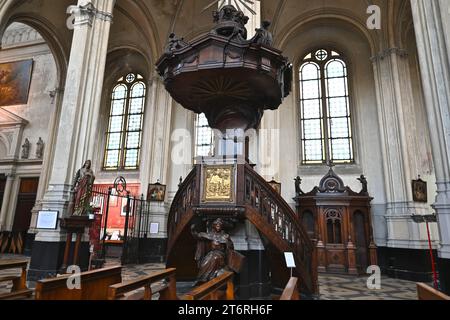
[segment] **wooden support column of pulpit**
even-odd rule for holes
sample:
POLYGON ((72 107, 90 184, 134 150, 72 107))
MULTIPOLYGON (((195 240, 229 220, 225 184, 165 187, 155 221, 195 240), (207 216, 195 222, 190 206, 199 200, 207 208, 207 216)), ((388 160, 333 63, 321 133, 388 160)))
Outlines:
POLYGON ((92 222, 88 216, 71 216, 73 217, 65 218, 61 219, 61 228, 67 232, 67 235, 65 248, 63 264, 61 268, 61 273, 67 273, 67 268, 71 265, 78 265, 79 261, 81 241, 86 229, 91 226, 92 222), (72 242, 73 234, 76 234, 76 238, 75 245, 73 252, 72 261, 69 261, 70 255, 72 248, 72 242))

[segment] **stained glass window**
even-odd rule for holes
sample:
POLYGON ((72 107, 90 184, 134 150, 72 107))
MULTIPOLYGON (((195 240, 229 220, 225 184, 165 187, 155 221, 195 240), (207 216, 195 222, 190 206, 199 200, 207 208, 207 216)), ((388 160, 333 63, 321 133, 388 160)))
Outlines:
POLYGON ((195 128, 195 155, 198 157, 205 157, 214 155, 214 135, 213 131, 209 126, 207 118, 204 114, 196 115, 195 128))
POLYGON ((111 105, 106 142, 106 147, 104 165, 104 170, 135 170, 139 168, 142 133, 146 94, 146 85, 142 76, 134 73, 129 73, 119 79, 112 91, 111 100, 111 105))
POLYGON ((349 163, 354 162, 353 142, 348 84, 348 75, 347 66, 341 54, 331 50, 321 49, 307 53, 299 70, 300 88, 300 97, 302 137, 302 164, 349 163))

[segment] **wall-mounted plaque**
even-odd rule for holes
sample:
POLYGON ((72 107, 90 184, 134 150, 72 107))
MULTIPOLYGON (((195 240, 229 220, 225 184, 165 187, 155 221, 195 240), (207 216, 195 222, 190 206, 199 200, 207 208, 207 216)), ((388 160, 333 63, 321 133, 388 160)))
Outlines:
POLYGON ((151 223, 150 228, 150 234, 155 235, 153 234, 158 234, 159 232, 159 223, 151 223))
POLYGON ((203 166, 203 189, 202 202, 206 203, 210 202, 215 203, 228 203, 233 202, 235 198, 234 193, 235 187, 234 189, 235 178, 234 180, 235 169, 233 165, 225 165, 221 166, 203 166))
POLYGON ((424 181, 420 179, 420 176, 418 180, 414 180, 412 181, 413 199, 415 202, 421 202, 426 203, 428 202, 427 187, 427 182, 424 181))
POLYGON ((57 225, 59 212, 57 211, 39 211, 38 213, 36 229, 52 230, 56 230, 57 229, 57 225))
POLYGON ((33 60, 20 61, 0 64, 0 106, 22 105, 28 103, 28 97, 32 74, 33 60))

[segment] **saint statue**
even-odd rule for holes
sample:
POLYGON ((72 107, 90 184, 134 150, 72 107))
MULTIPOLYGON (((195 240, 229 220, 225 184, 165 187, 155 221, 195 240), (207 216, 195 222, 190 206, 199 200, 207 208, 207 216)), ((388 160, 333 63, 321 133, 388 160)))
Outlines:
POLYGON ((365 176, 363 175, 361 175, 357 180, 361 182, 362 186, 362 189, 360 193, 363 194, 368 194, 368 182, 365 176))
POLYGON ((26 138, 24 144, 22 146, 22 159, 29 159, 30 148, 31 146, 30 142, 28 138, 26 138))
POLYGON ((95 178, 93 170, 91 168, 92 163, 88 159, 84 164, 82 168, 78 170, 74 178, 72 186, 72 192, 70 207, 70 211, 73 216, 82 216, 87 215, 89 210, 93 186, 95 178))
POLYGON ((85 177, 90 177, 91 179, 89 180, 93 181, 95 178, 93 170, 91 169, 92 165, 92 164, 91 160, 87 160, 84 164, 82 168, 78 170, 72 184, 72 190, 76 191, 79 187, 81 182, 83 181, 85 177))
POLYGON ((270 21, 263 21, 262 24, 261 28, 257 29, 256 30, 256 34, 251 41, 251 42, 262 45, 272 47, 273 45, 273 36, 271 32, 269 30, 271 23, 270 21))
POLYGON ((41 137, 40 137, 37 143, 36 156, 37 159, 42 159, 44 154, 44 143, 41 137))
POLYGON ((184 40, 182 37, 181 39, 176 36, 174 32, 169 35, 169 39, 166 45, 165 52, 167 54, 172 54, 172 52, 182 48, 186 46, 185 42, 184 44, 184 40))
POLYGON ((211 232, 202 232, 198 233, 195 229, 197 225, 192 225, 191 229, 193 237, 198 240, 197 248, 195 258, 197 262, 199 270, 197 281, 198 284, 206 283, 221 275, 225 272, 229 270, 228 263, 231 254, 235 253, 233 243, 229 235, 223 229, 224 225, 224 221, 219 218, 213 222, 211 232))
POLYGON ((304 193, 303 192, 301 189, 301 185, 302 179, 298 176, 294 179, 295 183, 295 190, 296 196, 298 196, 304 193))

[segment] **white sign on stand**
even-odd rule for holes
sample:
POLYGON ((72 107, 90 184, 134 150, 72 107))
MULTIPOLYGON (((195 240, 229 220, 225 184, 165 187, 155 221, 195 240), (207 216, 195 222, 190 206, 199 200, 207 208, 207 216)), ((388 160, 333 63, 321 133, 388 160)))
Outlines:
POLYGON ((294 254, 291 252, 286 252, 284 253, 287 267, 291 269, 291 278, 293 274, 293 269, 296 268, 296 262, 295 264, 294 254))

